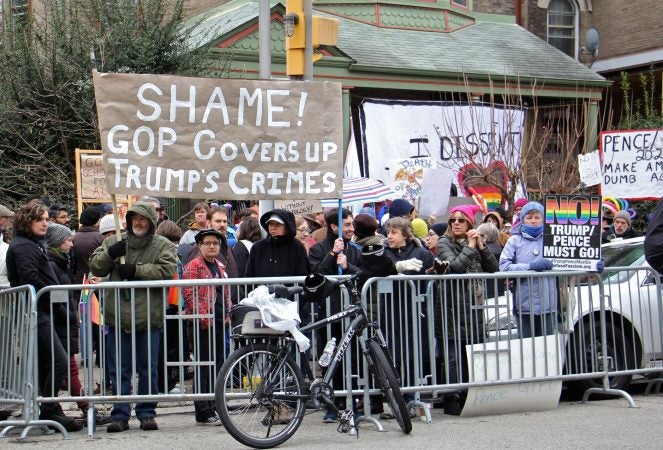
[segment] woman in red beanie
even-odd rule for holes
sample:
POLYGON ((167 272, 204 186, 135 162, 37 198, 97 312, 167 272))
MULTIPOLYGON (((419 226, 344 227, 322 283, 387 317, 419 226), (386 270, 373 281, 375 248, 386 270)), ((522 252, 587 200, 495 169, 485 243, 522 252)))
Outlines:
MULTIPOLYGON (((483 280, 449 280, 441 285, 440 301, 436 302, 435 320, 436 324, 436 335, 440 349, 447 349, 446 367, 447 383, 451 384, 468 381, 468 370, 465 346, 483 341, 483 314, 481 309, 474 309, 473 306, 482 304, 485 290, 483 280), (446 317, 446 323, 442 323, 442 317, 446 317)), ((495 272, 499 270, 498 262, 493 254, 483 243, 474 227, 476 214, 479 210, 478 205, 462 205, 451 208, 448 228, 437 244, 437 254, 439 259, 448 261, 449 265, 446 274, 458 274, 488 272, 495 272)), ((444 395, 444 408, 446 414, 459 415, 464 405, 466 390, 460 390, 455 393, 444 395)))

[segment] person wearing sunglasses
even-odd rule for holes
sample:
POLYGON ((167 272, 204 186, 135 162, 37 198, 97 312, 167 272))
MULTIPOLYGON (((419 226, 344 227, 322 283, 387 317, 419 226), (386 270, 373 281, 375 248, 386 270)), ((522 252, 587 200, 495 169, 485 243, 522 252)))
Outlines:
MULTIPOLYGON (((467 345, 481 342, 484 328, 482 310, 473 307, 483 303, 484 295, 484 284, 481 279, 447 280, 441 287, 440 301, 435 302, 436 335, 439 347, 448 349, 446 359, 447 383, 451 384, 468 381, 467 357, 465 349, 467 345), (446 317, 446 324, 442 324, 442 317, 446 317)), ((487 272, 492 273, 498 271, 498 262, 494 255, 484 244, 475 228, 475 216, 479 210, 478 205, 459 205, 450 210, 447 231, 437 242, 437 257, 448 262, 447 274, 459 274, 487 272)), ((461 390, 444 396, 444 406, 445 414, 458 415, 462 412, 467 390, 461 390)))

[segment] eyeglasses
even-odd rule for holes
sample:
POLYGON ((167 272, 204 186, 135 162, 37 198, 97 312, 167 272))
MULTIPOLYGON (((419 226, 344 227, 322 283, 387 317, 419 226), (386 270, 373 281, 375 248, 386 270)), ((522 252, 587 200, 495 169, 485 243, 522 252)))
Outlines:
POLYGON ((200 243, 201 246, 212 247, 216 247, 220 245, 220 243, 218 242, 204 242, 200 243))
POLYGON ((311 230, 308 228, 297 228, 297 230, 303 233, 311 233, 311 230))
POLYGON ((454 223, 454 222, 462 224, 466 222, 466 219, 464 218, 450 218, 449 221, 449 223, 454 223))

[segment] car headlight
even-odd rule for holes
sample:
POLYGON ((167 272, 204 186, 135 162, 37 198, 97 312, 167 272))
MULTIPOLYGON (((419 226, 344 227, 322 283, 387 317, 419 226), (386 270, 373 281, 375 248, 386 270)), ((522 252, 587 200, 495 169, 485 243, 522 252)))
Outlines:
POLYGON ((505 313, 506 314, 500 314, 499 316, 491 318, 488 322, 487 326, 487 330, 489 331, 508 330, 516 328, 516 324, 513 316, 505 313))

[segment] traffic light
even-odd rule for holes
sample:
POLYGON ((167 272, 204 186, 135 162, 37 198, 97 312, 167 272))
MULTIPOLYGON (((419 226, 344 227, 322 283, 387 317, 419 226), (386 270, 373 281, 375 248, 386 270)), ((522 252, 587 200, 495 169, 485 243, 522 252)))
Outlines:
MULTIPOLYGON (((284 17, 284 29, 286 37, 286 71, 288 76, 300 76, 305 74, 305 59, 306 37, 304 6, 304 2, 313 0, 287 0, 286 9, 286 14, 284 17)), ((339 23, 337 19, 314 16, 312 18, 312 47, 316 48, 322 45, 336 45, 338 37, 339 23)), ((317 61, 322 56, 314 55, 312 60, 317 61)))
POLYGON ((313 16, 313 26, 312 45, 314 49, 322 45, 336 45, 338 40, 339 23, 338 19, 328 18, 317 16, 313 16))
MULTIPOLYGON (((320 17, 318 16, 313 16, 312 33, 312 47, 317 48, 322 45, 336 45, 338 40, 339 23, 338 19, 320 17)), ((318 53, 313 55, 313 62, 319 60, 322 56, 322 55, 318 53)))
POLYGON ((286 71, 288 76, 304 75, 305 53, 305 46, 306 40, 305 29, 304 0, 287 0, 286 9, 286 14, 284 17, 284 25, 286 37, 286 71))

